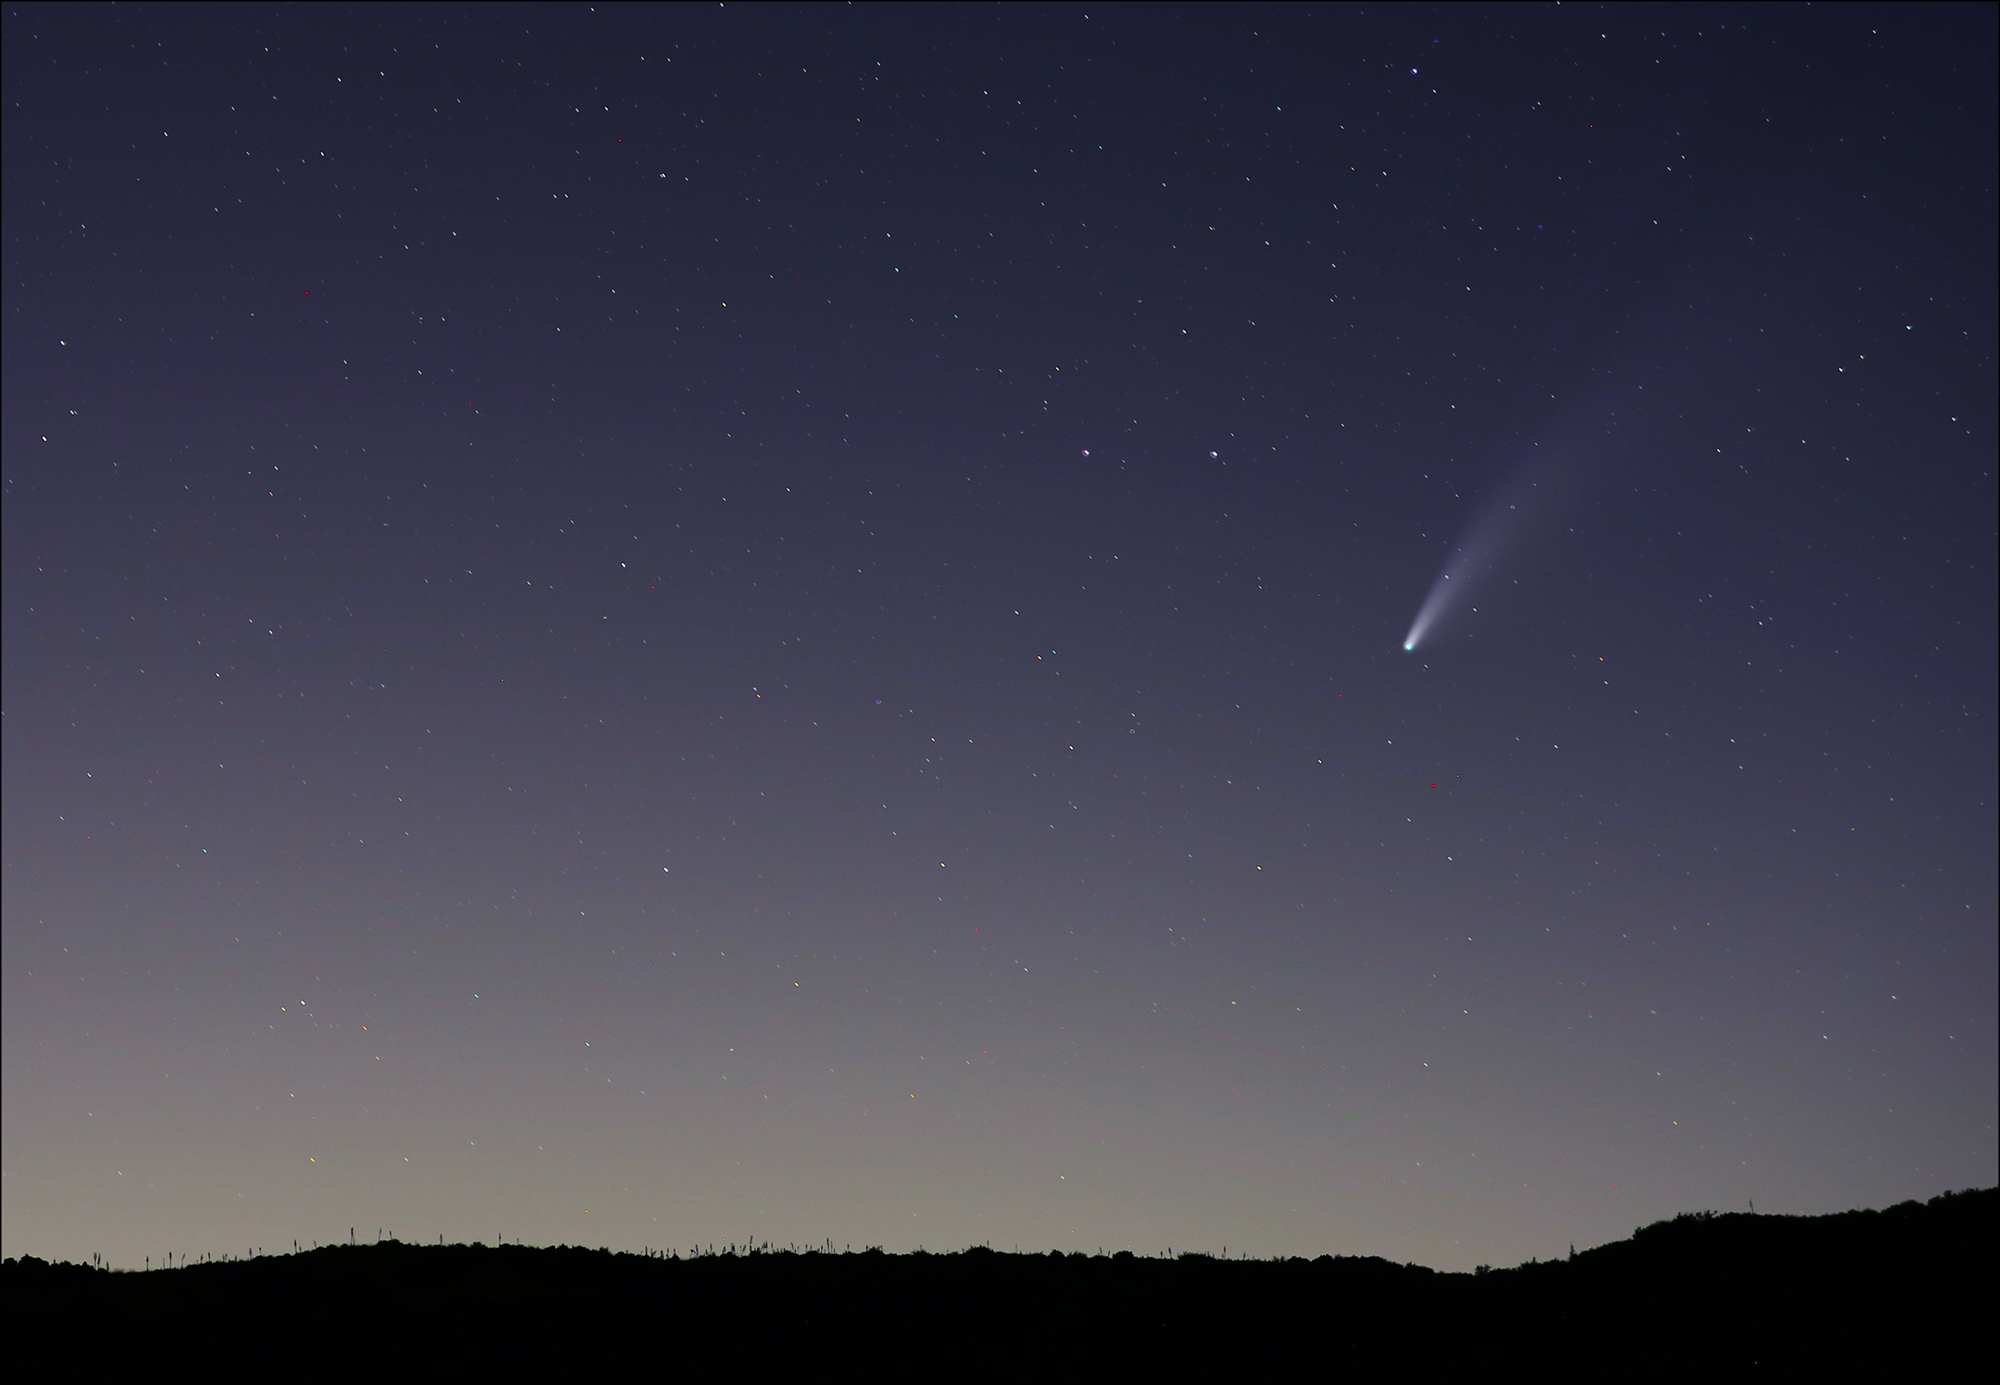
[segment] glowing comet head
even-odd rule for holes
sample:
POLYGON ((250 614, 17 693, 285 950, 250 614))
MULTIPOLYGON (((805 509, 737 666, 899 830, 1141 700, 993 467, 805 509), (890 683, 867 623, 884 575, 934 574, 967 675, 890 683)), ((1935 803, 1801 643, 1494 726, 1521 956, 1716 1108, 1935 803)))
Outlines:
POLYGON ((1443 613, 1454 590, 1451 584, 1452 572, 1446 571, 1440 575, 1416 616, 1401 647, 1406 652, 1414 652, 1443 613))

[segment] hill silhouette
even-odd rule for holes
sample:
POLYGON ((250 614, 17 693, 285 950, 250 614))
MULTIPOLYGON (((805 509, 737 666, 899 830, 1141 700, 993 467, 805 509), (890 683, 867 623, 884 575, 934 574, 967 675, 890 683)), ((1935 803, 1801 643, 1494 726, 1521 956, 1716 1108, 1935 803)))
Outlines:
POLYGON ((1365 1256, 1276 1260, 1002 1253, 982 1248, 947 1254, 745 1249, 675 1259, 572 1247, 359 1245, 137 1274, 24 1258, 3 1265, 11 1360, 25 1378, 215 1378, 270 1373, 307 1381, 368 1374, 411 1379, 742 1375, 823 1380, 1168 1378, 1263 1379, 1308 1372, 1323 1378, 1442 1380, 1989 1379, 1994 1358, 1993 1285, 1999 1189, 1821 1217, 1689 1213, 1563 1260, 1457 1275, 1365 1256))

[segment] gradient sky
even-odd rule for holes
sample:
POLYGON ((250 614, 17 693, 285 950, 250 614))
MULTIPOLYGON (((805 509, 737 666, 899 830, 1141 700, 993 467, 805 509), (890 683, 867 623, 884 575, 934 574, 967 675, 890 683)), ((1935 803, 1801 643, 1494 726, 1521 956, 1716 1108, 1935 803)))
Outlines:
POLYGON ((1992 7, 753 8, 63 5, 5 10, 4 1253, 118 1262, 366 1235, 669 1247, 724 1241, 1374 1255, 1456 1269, 1564 1253, 1687 1209, 1830 1212, 1996 1182, 1996 12, 1992 7), (1405 635, 1436 586, 1450 593, 1413 653, 1405 635))

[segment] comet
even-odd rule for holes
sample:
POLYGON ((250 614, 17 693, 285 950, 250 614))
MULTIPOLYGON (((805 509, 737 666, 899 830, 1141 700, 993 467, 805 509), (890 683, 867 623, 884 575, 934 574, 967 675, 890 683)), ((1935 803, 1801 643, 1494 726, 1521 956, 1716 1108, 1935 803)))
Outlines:
POLYGON ((1480 512, 1435 579, 1406 634, 1402 649, 1414 653, 1472 598, 1503 552, 1521 542, 1535 517, 1548 518, 1554 506, 1553 475, 1545 462, 1519 475, 1480 512))
POLYGON ((1506 481, 1481 504, 1430 588, 1401 645, 1405 652, 1415 653, 1464 610, 1478 610, 1469 603, 1500 562, 1527 546, 1553 538, 1561 515, 1577 506, 1587 493, 1601 486, 1609 471, 1627 452, 1618 441, 1620 415, 1640 405, 1650 385, 1655 401, 1667 377, 1659 365, 1624 360, 1616 370, 1600 367, 1575 402, 1538 430, 1543 436, 1526 444, 1506 481))
MULTIPOLYGON (((1416 615, 1403 643, 1404 652, 1414 652, 1475 585, 1477 577, 1484 574, 1492 566, 1487 559, 1489 545, 1475 541, 1459 546, 1436 579, 1416 615)), ((1487 537, 1476 533, 1475 540, 1487 537)))

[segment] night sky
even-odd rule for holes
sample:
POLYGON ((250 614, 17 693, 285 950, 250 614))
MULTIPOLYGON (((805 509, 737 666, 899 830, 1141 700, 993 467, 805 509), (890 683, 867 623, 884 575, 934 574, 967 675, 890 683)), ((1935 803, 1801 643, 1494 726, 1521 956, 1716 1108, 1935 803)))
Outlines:
POLYGON ((5 10, 4 1253, 114 1261, 372 1237, 662 1247, 729 1242, 1386 1256, 1454 1270, 1562 1254, 1687 1209, 1830 1212, 1996 1182, 1995 8, 58 7, 5 10))

